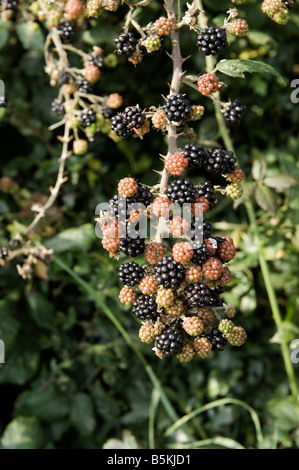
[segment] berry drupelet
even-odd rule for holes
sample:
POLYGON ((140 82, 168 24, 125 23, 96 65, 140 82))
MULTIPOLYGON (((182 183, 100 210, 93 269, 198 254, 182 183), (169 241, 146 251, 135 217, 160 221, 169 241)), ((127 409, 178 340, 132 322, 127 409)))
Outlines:
POLYGON ((223 51, 228 45, 226 31, 218 27, 208 27, 203 29, 201 33, 199 34, 197 43, 198 49, 206 55, 212 55, 214 56, 223 51))
POLYGON ((166 101, 165 105, 162 107, 165 112, 166 116, 170 123, 176 126, 179 126, 183 124, 187 121, 189 116, 191 112, 191 105, 189 99, 183 94, 180 93, 176 95, 171 95, 166 101))
POLYGON ((120 283, 127 286, 131 286, 131 287, 136 285, 141 281, 145 274, 144 269, 135 262, 134 261, 130 261, 130 262, 124 264, 120 266, 118 271, 119 279, 120 283))

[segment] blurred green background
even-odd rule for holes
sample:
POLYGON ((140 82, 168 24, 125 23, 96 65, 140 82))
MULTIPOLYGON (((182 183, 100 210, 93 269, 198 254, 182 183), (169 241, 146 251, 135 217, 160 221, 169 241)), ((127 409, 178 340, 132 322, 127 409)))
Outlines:
MULTIPOLYGON (((240 127, 229 131, 240 163, 246 174, 245 195, 251 198, 258 227, 255 233, 242 199, 236 204, 224 198, 208 215, 215 234, 232 236, 238 248, 237 256, 230 265, 234 279, 224 295, 226 301, 234 304, 239 311, 235 321, 246 329, 249 338, 242 348, 227 347, 223 352, 182 364, 175 358, 160 360, 138 337, 139 323, 130 310, 118 302, 119 284, 116 270, 126 257, 117 262, 109 259, 94 231, 94 212, 97 204, 113 197, 120 178, 130 175, 147 184, 157 184, 157 176, 151 169, 162 169, 159 155, 167 150, 165 136, 153 130, 142 139, 130 139, 116 144, 105 135, 89 146, 88 155, 70 157, 66 162, 67 179, 56 202, 32 236, 34 242, 53 248, 61 263, 38 263, 32 280, 23 280, 17 273, 18 258, 0 269, 0 338, 6 342, 6 363, 0 366, 0 441, 2 448, 97 448, 118 446, 148 448, 183 447, 185 441, 189 447, 297 448, 299 444, 299 426, 296 407, 281 352, 281 342, 288 344, 299 336, 298 324, 299 314, 298 286, 299 263, 299 186, 293 182, 299 179, 299 105, 291 102, 291 81, 299 77, 299 5, 295 6, 287 26, 277 25, 260 11, 260 2, 251 1, 239 7, 240 16, 248 21, 250 31, 248 37, 236 40, 232 37, 223 58, 259 59, 273 66, 287 81, 285 88, 271 75, 247 74, 244 80, 218 74, 227 86, 222 95, 223 101, 241 97, 248 110, 240 127), (268 281, 275 290, 284 325, 277 331, 256 249, 257 234, 271 273, 268 281), (164 433, 176 420, 193 410, 203 410, 184 427, 169 433, 164 433), (117 319, 129 337, 127 342, 113 321, 117 319), (96 303, 94 292, 100 293, 100 303, 96 303)), ((51 103, 58 93, 58 87, 50 87, 44 69, 43 47, 45 29, 28 44, 15 26, 0 22, 0 78, 6 83, 7 111, 1 110, 0 125, 1 153, 0 246, 6 246, 17 230, 16 222, 27 225, 33 220, 32 203, 47 200, 49 188, 55 182, 61 148, 58 131, 50 132, 47 128, 58 119, 51 111, 51 103)), ((158 106, 167 94, 171 73, 171 62, 163 52, 144 59, 136 68, 122 58, 117 57, 117 65, 109 70, 99 83, 99 94, 118 92, 123 96, 125 105, 158 106)), ((119 34, 126 8, 120 8, 117 13, 105 13, 97 20, 92 20, 92 28, 77 35, 77 45, 88 52, 94 44, 101 46, 106 56, 114 51, 113 38, 119 34)), ((183 88, 193 103, 205 105, 204 119, 194 126, 199 141, 221 141, 212 103, 194 90, 183 88)), ((185 64, 189 73, 199 74, 204 71, 204 59, 196 49, 196 35, 182 29, 182 54, 192 56, 185 64)), ((232 2, 204 1, 212 21, 221 21, 232 2)), ((154 2, 136 16, 142 25, 162 15, 161 2, 154 2)), ((298 383, 299 364, 293 364, 295 377, 298 383)), ((169 37, 164 49, 171 50, 169 37)))

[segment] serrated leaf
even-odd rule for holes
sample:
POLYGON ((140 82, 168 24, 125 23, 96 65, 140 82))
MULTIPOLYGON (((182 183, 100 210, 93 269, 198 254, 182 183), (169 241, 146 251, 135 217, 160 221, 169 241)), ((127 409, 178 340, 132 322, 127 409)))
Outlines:
POLYGON ((88 251, 96 238, 94 226, 91 224, 85 224, 77 228, 73 228, 67 229, 63 231, 53 238, 45 243, 46 247, 52 249, 57 253, 65 251, 88 251))
POLYGON ((288 342, 298 337, 299 335, 299 328, 293 324, 289 322, 283 322, 278 330, 269 341, 269 342, 273 343, 277 343, 282 344, 280 343, 288 342))
POLYGON ((282 77, 280 73, 275 70, 272 66, 261 61, 233 59, 231 60, 223 59, 216 65, 216 69, 225 74, 230 76, 235 77, 245 78, 244 72, 251 73, 255 73, 270 74, 276 76, 282 85, 286 86, 286 80, 282 77))
POLYGON ((68 415, 69 411, 69 404, 67 395, 60 393, 53 385, 44 390, 41 389, 29 391, 25 391, 19 395, 16 407, 18 413, 24 416, 29 415, 33 415, 42 420, 48 422, 58 421, 68 415))
POLYGON ((264 178, 267 169, 267 165, 265 160, 260 159, 256 159, 253 161, 252 170, 252 175, 255 180, 258 181, 264 178))
POLYGON ((94 414, 93 404, 91 399, 88 395, 83 393, 80 393, 74 397, 71 403, 71 407, 70 418, 72 423, 79 433, 85 436, 91 435, 94 431, 96 426, 96 422, 94 414))
POLYGON ((264 210, 271 213, 273 216, 276 212, 277 208, 275 197, 272 191, 267 187, 263 185, 260 185, 256 187, 255 194, 255 198, 258 205, 264 210))
POLYGON ((4 449, 39 449, 41 444, 42 438, 42 430, 36 418, 34 417, 18 417, 10 422, 5 429, 1 440, 1 444, 4 449))
POLYGON ((264 184, 267 186, 280 190, 286 189, 297 184, 298 184, 298 179, 297 179, 291 175, 285 174, 276 174, 278 175, 273 175, 269 176, 264 179, 264 184))

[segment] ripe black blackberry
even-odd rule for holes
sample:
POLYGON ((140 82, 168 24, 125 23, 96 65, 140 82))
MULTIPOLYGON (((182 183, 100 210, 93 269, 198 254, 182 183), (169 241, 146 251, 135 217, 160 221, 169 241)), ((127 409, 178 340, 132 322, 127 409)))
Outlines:
POLYGON ((209 181, 207 181, 204 183, 199 184, 196 190, 198 197, 200 197, 204 196, 209 202, 209 208, 210 208, 214 207, 217 201, 217 199, 213 184, 209 181))
POLYGON ((188 285, 184 290, 184 292, 186 299, 187 303, 191 308, 196 307, 215 306, 219 306, 219 297, 217 293, 208 287, 203 283, 196 283, 188 285))
POLYGON ((149 188, 143 185, 138 185, 138 189, 136 194, 132 197, 132 203, 140 203, 147 207, 150 205, 153 199, 153 195, 149 189, 149 188))
POLYGON ((213 328, 210 333, 206 334, 205 337, 209 340, 212 345, 212 350, 223 351, 226 344, 227 344, 227 340, 224 334, 217 328, 213 328))
POLYGON ((288 9, 294 8, 293 7, 295 3, 295 0, 282 0, 282 1, 286 7, 288 9))
POLYGON ((101 112, 105 118, 110 119, 115 115, 115 110, 107 106, 102 106, 101 112))
POLYGON ((177 329, 173 327, 167 327, 162 330, 161 334, 156 336, 155 346, 163 355, 168 357, 174 355, 178 354, 181 352, 183 345, 183 338, 181 332, 177 329))
POLYGON ((132 132, 130 128, 128 127, 128 123, 125 117, 122 113, 118 113, 114 116, 112 116, 111 121, 111 128, 115 133, 118 137, 126 138, 130 136, 132 132))
POLYGON ((133 312, 138 319, 143 320, 147 320, 155 318, 157 314, 157 305, 154 298, 149 295, 145 295, 143 294, 138 297, 138 298, 133 304, 133 312))
POLYGON ((206 151, 203 146, 195 144, 186 144, 184 148, 184 152, 183 152, 185 157, 188 161, 188 168, 194 169, 196 168, 200 168, 202 164, 202 162, 206 159, 207 155, 206 151))
POLYGON ((211 233, 212 227, 212 226, 205 217, 202 218, 196 218, 194 222, 191 223, 191 227, 192 235, 191 239, 194 240, 199 240, 201 244, 203 239, 209 238, 211 233))
POLYGON ((70 82, 71 76, 69 72, 65 71, 60 71, 58 77, 58 83, 59 85, 68 84, 70 82))
POLYGON ((134 32, 129 32, 125 33, 125 32, 121 34, 115 39, 116 46, 116 50, 117 54, 121 55, 125 55, 129 57, 132 56, 136 49, 137 43, 137 39, 133 33, 134 32))
POLYGON ((76 32, 75 25, 71 22, 65 21, 58 25, 57 30, 58 33, 62 42, 65 44, 72 42, 76 32))
POLYGON ((186 122, 190 114, 191 110, 191 105, 189 99, 183 94, 180 93, 176 95, 171 95, 166 101, 165 105, 163 106, 163 110, 164 110, 167 118, 173 125, 178 126, 186 122))
POLYGON ((159 284, 166 288, 178 288, 185 278, 185 274, 186 270, 184 266, 180 263, 175 261, 171 256, 166 256, 156 264, 154 270, 154 274, 159 284))
POLYGON ((91 94, 93 93, 94 89, 94 85, 86 80, 86 79, 82 77, 83 78, 78 78, 75 84, 76 86, 76 87, 80 93, 91 94))
POLYGON ((127 219, 129 216, 129 205, 133 203, 134 202, 132 197, 130 198, 123 198, 125 197, 119 195, 115 195, 112 199, 109 200, 109 204, 110 210, 111 215, 121 221, 121 223, 125 224, 127 219))
POLYGON ((7 107, 7 103, 4 96, 0 96, 0 107, 6 108, 7 107))
POLYGON ((88 110, 83 110, 80 115, 80 119, 81 123, 84 128, 88 127, 96 121, 96 113, 93 111, 89 109, 90 110, 86 109, 88 110))
POLYGON ((205 244, 201 244, 203 245, 199 248, 196 248, 193 250, 194 252, 191 262, 197 265, 202 265, 207 259, 211 257, 211 253, 210 251, 205 244))
POLYGON ((119 246, 120 251, 127 255, 128 256, 135 257, 141 255, 145 250, 145 239, 140 237, 134 238, 130 238, 132 237, 128 236, 124 238, 121 238, 119 246))
POLYGON ((103 72, 106 68, 105 61, 104 57, 96 54, 91 54, 89 57, 89 64, 91 65, 95 65, 103 72))
POLYGON ((246 112, 246 105, 242 104, 240 99, 236 98, 233 102, 230 102, 226 103, 224 110, 224 118, 226 122, 238 125, 240 124, 246 112))
POLYGON ((126 107, 122 114, 127 123, 127 126, 130 130, 134 128, 139 129, 144 123, 145 119, 145 115, 143 113, 138 103, 136 106, 134 106, 126 107))
POLYGON ((196 191, 193 184, 187 179, 178 179, 169 184, 167 192, 167 196, 173 203, 177 203, 181 205, 185 203, 193 203, 195 198, 196 191))
POLYGON ((64 106, 63 101, 59 99, 56 99, 52 102, 51 107, 51 111, 56 113, 59 117, 60 116, 65 114, 65 110, 64 106))
POLYGON ((235 167, 236 159, 232 151, 226 151, 222 149, 208 149, 207 156, 206 160, 204 161, 203 166, 204 170, 208 173, 215 174, 227 174, 233 171, 235 167))
POLYGON ((133 261, 129 261, 129 262, 124 264, 120 266, 118 272, 119 280, 122 285, 131 286, 131 287, 136 285, 141 281, 145 274, 144 269, 135 262, 133 261))
POLYGON ((3 10, 17 10, 19 2, 19 0, 2 0, 1 5, 3 10))
POLYGON ((203 29, 201 33, 199 34, 197 42, 198 49, 206 55, 212 55, 214 56, 223 51, 228 45, 226 31, 218 27, 208 27, 203 29))

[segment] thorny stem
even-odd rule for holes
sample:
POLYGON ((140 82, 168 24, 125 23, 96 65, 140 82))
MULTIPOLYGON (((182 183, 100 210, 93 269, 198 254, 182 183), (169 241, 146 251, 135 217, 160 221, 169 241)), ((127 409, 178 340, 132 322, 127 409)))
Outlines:
MULTIPOLYGON (((253 204, 251 200, 245 202, 245 206, 251 227, 253 231, 254 240, 258 250, 259 262, 263 277, 272 312, 273 318, 277 329, 279 332, 283 321, 278 302, 276 293, 271 282, 270 268, 264 255, 262 247, 262 243, 260 238, 253 204)), ((281 342, 280 346, 291 392, 297 405, 297 410, 299 415, 299 393, 294 370, 286 342, 281 342)), ((226 125, 219 102, 216 98, 214 103, 215 114, 219 129, 224 145, 227 150, 232 151, 236 154, 233 143, 226 125)), ((215 67, 215 59, 210 56, 206 56, 206 70, 208 73, 212 73, 215 67)), ((205 27, 207 23, 207 18, 203 11, 199 16, 199 23, 201 27, 205 27)), ((202 0, 195 0, 195 3, 200 10, 203 10, 202 0)), ((219 94, 218 93, 214 95, 219 99, 219 94)))

